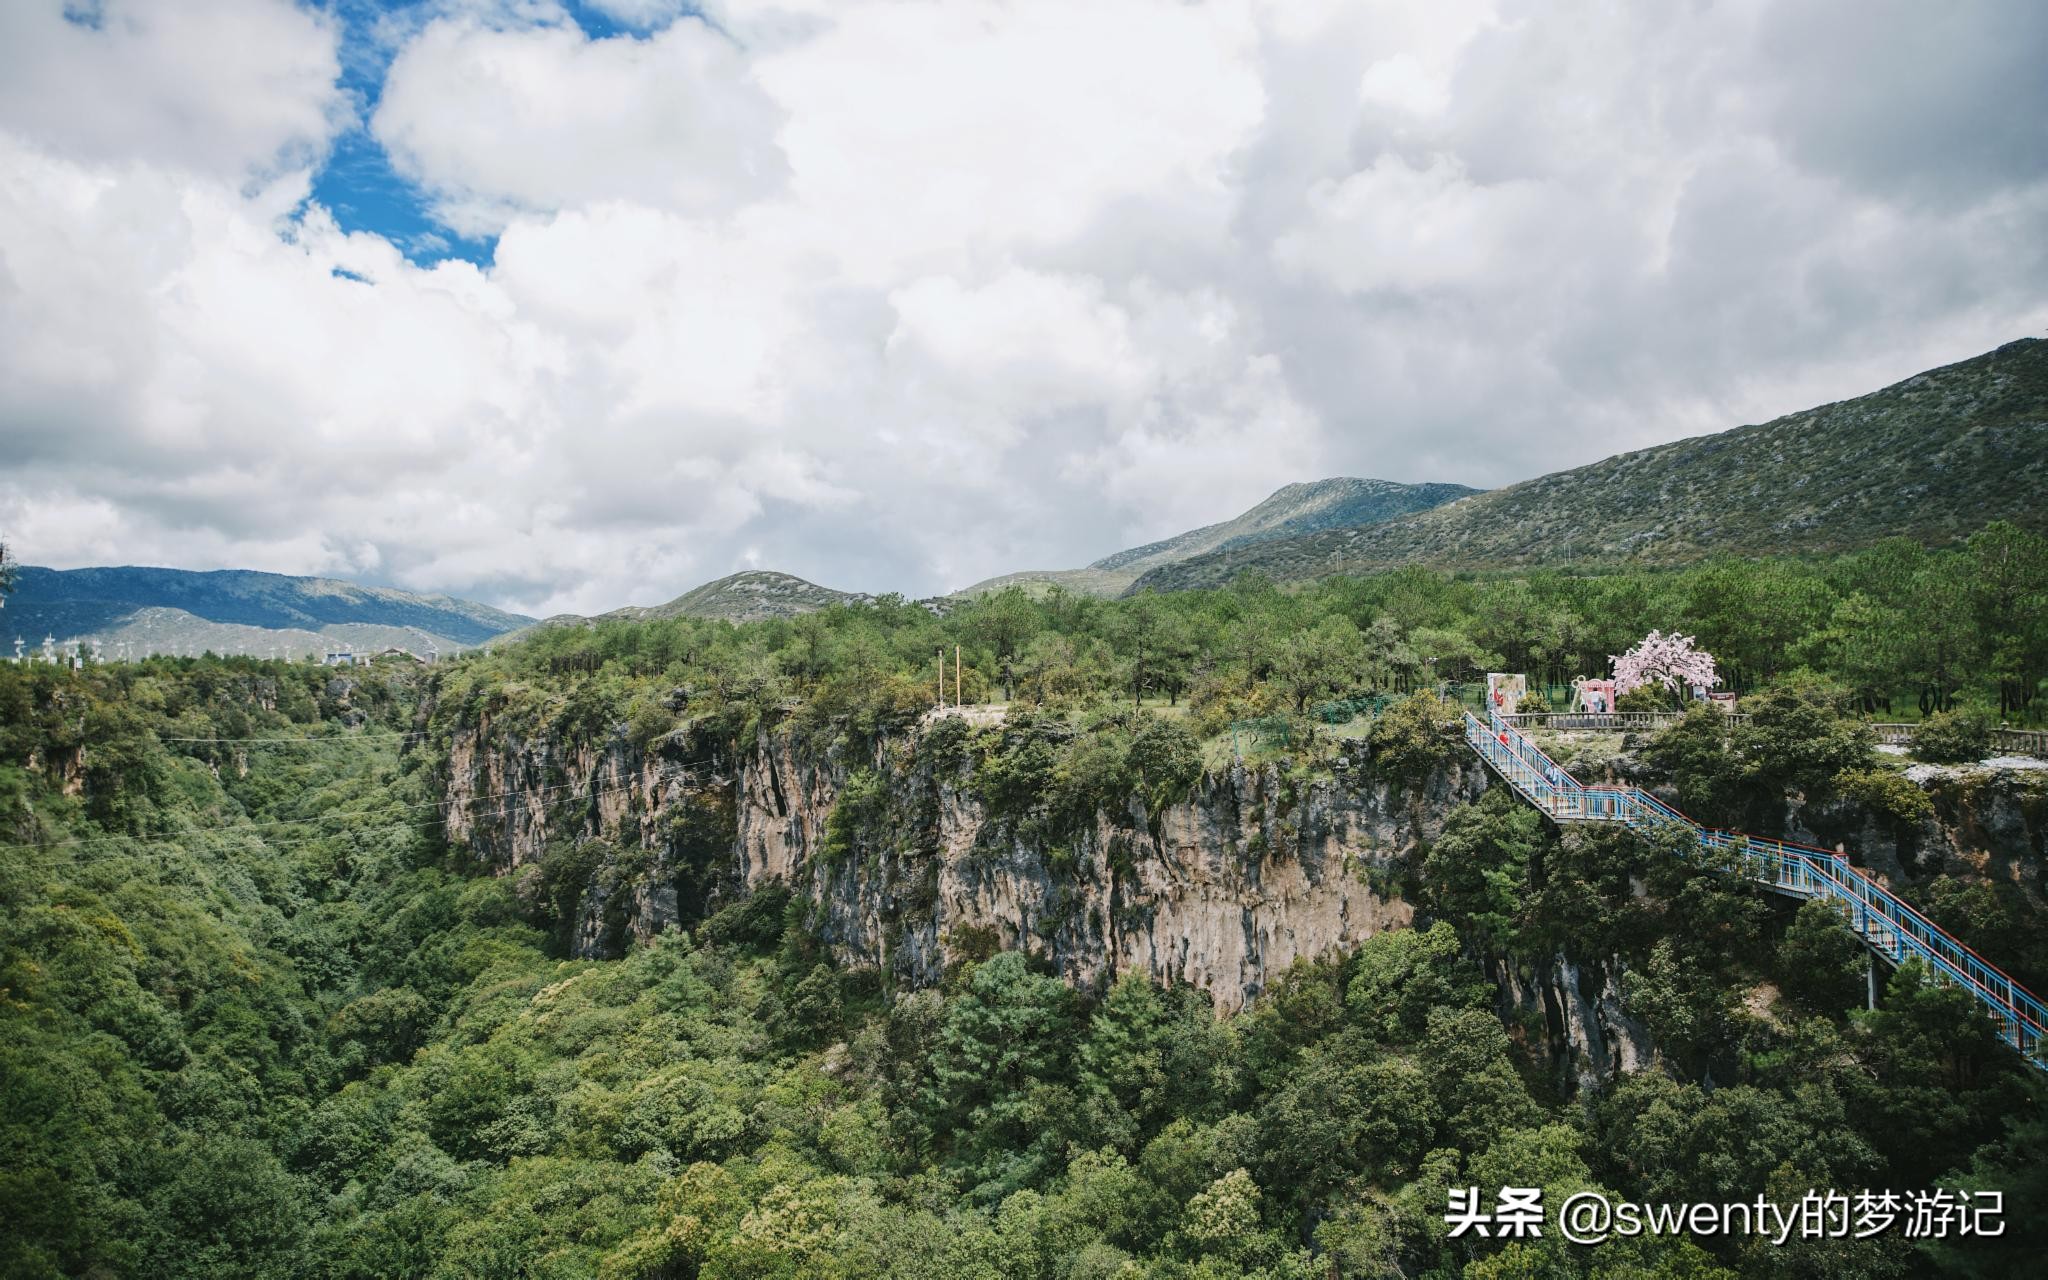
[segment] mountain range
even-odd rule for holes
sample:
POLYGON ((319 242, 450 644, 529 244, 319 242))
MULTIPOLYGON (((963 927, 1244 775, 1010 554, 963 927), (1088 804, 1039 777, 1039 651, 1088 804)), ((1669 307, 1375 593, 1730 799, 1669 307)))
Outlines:
POLYGON ((421 653, 429 647, 445 653, 478 645, 533 620, 466 600, 355 584, 340 580, 239 570, 199 571, 133 566, 58 570, 29 566, 21 568, 0 620, 0 636, 39 650, 45 635, 66 643, 94 637, 111 653, 197 653, 206 651, 299 657, 345 645, 364 652, 393 645, 421 653))
MULTIPOLYGON (((534 625, 540 627, 584 624, 600 621, 645 621, 678 617, 718 618, 737 623, 794 616, 840 604, 858 603, 873 598, 865 594, 840 591, 818 585, 790 574, 764 570, 747 570, 707 583, 663 604, 654 606, 627 606, 590 617, 571 614, 553 615, 534 625)), ((523 632, 505 636, 507 641, 517 640, 523 632)))
POLYGON ((1480 492, 1467 486, 1444 483, 1406 484, 1377 479, 1338 477, 1287 485, 1238 517, 1106 556, 1081 569, 1013 572, 977 583, 957 594, 971 596, 1015 585, 1030 587, 1056 585, 1087 594, 1113 596, 1130 588, 1144 573, 1195 557, 1329 529, 1370 524, 1429 509, 1480 492))
MULTIPOLYGON (((1201 553, 1340 526, 1355 525, 1425 509, 1479 491, 1454 484, 1410 485, 1381 480, 1341 477, 1288 485, 1238 517, 1107 556, 1080 570, 1021 571, 992 578, 953 594, 956 600, 1011 586, 1040 590, 1056 585, 1087 594, 1112 597, 1129 588, 1145 571, 1201 553)), ((721 618, 735 622, 792 616, 837 604, 870 600, 868 595, 834 590, 785 573, 751 569, 718 579, 659 606, 627 606, 592 617, 568 614, 552 616, 537 626, 571 625, 607 620, 647 620, 681 616, 721 618)))
POLYGON ((1257 571, 1282 581, 1413 564, 1492 570, 1543 564, 1672 564, 1716 554, 1817 553, 1849 549, 1901 534, 1930 544, 1946 543, 2002 518, 2037 531, 2048 530, 2048 340, 2024 339, 1864 395, 1753 425, 1640 450, 1469 497, 1398 519, 1212 550, 1148 569, 1129 589, 1173 590, 1218 584, 1240 572, 1257 571))
MULTIPOLYGON (((1233 519, 1111 554, 1078 569, 1023 571, 988 579, 954 594, 958 599, 1013 585, 1106 596, 1217 585, 1248 570, 1286 581, 1414 564, 1482 571, 1551 564, 1671 564, 1711 555, 1831 552, 1901 535, 1931 544, 1953 541, 1998 518, 2048 532, 2048 340, 2023 339, 1865 395, 1751 425, 1644 449, 1493 490, 1344 477, 1288 485, 1233 519)), ((460 649, 541 626, 592 621, 562 614, 542 622, 467 601, 314 578, 231 570, 206 572, 134 567, 57 570, 23 568, 0 627, 35 648, 45 633, 63 641, 91 636, 134 652, 279 651, 294 656, 335 646, 460 649)), ((632 620, 688 616, 747 622, 870 599, 767 570, 748 570, 702 585, 660 606, 618 608, 598 618, 632 620)))

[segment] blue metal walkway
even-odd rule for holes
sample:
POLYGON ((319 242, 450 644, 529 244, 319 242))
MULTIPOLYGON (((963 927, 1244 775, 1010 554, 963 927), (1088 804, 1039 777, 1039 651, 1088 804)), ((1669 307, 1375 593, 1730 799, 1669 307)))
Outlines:
POLYGON ((1724 853, 1743 875, 1789 897, 1826 900, 1838 910, 1872 952, 1895 966, 1915 956, 1936 976, 1968 991, 1989 1012, 2003 1038, 2037 1066, 2048 1070, 2048 1005, 1835 852, 1741 833, 1706 828, 1636 787, 1582 785, 1517 729, 1491 711, 1485 724, 1468 711, 1464 716, 1465 740, 1517 793, 1558 822, 1613 822, 1637 829, 1678 826, 1703 848, 1724 853))

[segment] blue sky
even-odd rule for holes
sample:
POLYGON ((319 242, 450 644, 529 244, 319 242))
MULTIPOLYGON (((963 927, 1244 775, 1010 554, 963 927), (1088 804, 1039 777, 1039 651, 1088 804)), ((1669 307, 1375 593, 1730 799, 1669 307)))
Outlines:
MULTIPOLYGON (((413 261, 424 266, 451 257, 487 266, 495 249, 496 237, 463 238, 431 217, 430 202, 418 186, 397 172, 369 126, 381 96, 385 77, 399 44, 384 32, 414 28, 440 7, 427 0, 380 4, 377 0, 336 0, 326 8, 342 23, 342 87, 356 105, 356 124, 335 138, 325 160, 315 174, 310 198, 328 209, 344 231, 369 231, 391 240, 413 261)), ((642 36, 596 8, 570 0, 564 7, 579 29, 591 40, 642 36)))

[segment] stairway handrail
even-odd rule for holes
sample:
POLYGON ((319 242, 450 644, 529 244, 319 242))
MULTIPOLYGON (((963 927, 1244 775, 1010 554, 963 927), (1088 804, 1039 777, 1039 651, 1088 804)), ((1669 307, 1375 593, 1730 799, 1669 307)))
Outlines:
POLYGON ((1583 785, 1495 709, 1484 725, 1469 710, 1464 712, 1466 741, 1514 787, 1558 819, 1585 818, 1638 822, 1676 823, 1707 848, 1724 848, 1764 865, 1799 866, 1804 877, 1748 875, 1781 891, 1793 892, 1784 881, 1814 890, 1811 894, 1861 911, 1863 942, 1897 964, 1909 953, 1930 963, 1937 973, 1963 987, 2010 1024, 2000 1034, 2039 1066, 2048 1066, 2037 1054, 2048 1045, 2048 1003, 1838 852, 1796 842, 1707 826, 1637 786, 1622 784, 1583 785), (1895 942, 1882 946, 1870 936, 1870 924, 1879 922, 1895 942))
MULTIPOLYGON (((1506 734, 1509 738, 1508 749, 1526 760, 1526 753, 1533 753, 1553 770, 1561 781, 1553 784, 1561 789, 1581 791, 1588 789, 1531 740, 1512 725, 1505 722, 1499 712, 1489 709, 1488 729, 1495 735, 1506 734)), ((1468 720, 1477 723, 1477 718, 1469 710, 1464 713, 1468 720)))

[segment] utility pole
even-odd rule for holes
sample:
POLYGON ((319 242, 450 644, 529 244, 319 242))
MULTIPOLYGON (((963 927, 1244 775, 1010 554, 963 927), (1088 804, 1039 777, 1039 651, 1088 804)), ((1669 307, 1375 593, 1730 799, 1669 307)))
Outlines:
POLYGON ((961 647, 956 643, 955 650, 955 708, 959 709, 962 705, 961 676, 961 647))

